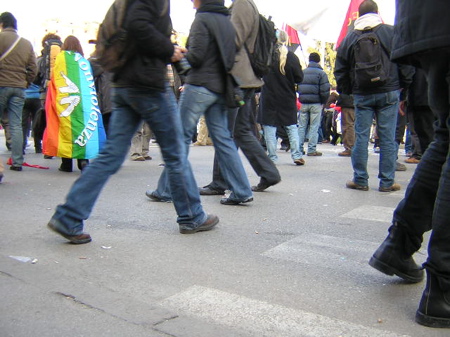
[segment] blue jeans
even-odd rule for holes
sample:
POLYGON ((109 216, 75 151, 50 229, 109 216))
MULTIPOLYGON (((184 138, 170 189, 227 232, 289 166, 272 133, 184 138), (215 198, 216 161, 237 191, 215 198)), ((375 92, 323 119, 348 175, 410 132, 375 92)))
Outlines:
MULTIPOLYGON (((252 191, 245 170, 230 132, 228 128, 228 111, 223 96, 212 92, 203 87, 186 84, 180 98, 179 107, 183 128, 186 155, 188 155, 189 148, 200 117, 204 114, 208 130, 212 139, 220 168, 226 182, 231 190, 230 199, 237 200, 245 200, 252 197, 252 191)), ((159 180, 156 194, 165 199, 170 199, 170 191, 167 184, 166 174, 164 170, 159 180)))
POLYGON ((354 95, 355 113, 355 132, 356 138, 351 157, 354 174, 354 182, 363 186, 368 186, 368 182, 369 176, 367 171, 368 151, 368 145, 373 118, 375 117, 377 122, 377 129, 380 145, 380 149, 379 172, 378 177, 380 181, 379 187, 389 187, 393 185, 395 176, 395 171, 398 148, 395 138, 397 116, 399 107, 399 91, 390 91, 392 92, 364 95, 354 95))
POLYGON ((321 123, 321 119, 322 105, 318 103, 316 104, 310 104, 302 103, 302 105, 299 114, 299 127, 298 131, 299 135, 299 148, 302 153, 306 135, 307 133, 309 137, 308 142, 308 148, 307 153, 315 152, 318 140, 318 133, 319 127, 321 123), (309 128, 307 127, 309 122, 309 128))
MULTIPOLYGON (((273 162, 277 162, 278 158, 276 153, 277 149, 277 135, 276 137, 277 130, 277 126, 263 125, 264 133, 264 137, 269 157, 273 162)), ((289 139, 291 154, 291 159, 296 160, 302 158, 302 153, 299 149, 299 143, 298 128, 296 124, 292 125, 282 127, 285 129, 289 139)))
POLYGON ((9 87, 0 87, 0 111, 2 112, 6 109, 8 113, 10 133, 11 135, 11 148, 12 166, 21 167, 24 161, 23 154, 23 141, 22 116, 22 112, 25 101, 25 89, 9 87))
POLYGON ((148 123, 154 133, 159 144, 170 184, 175 208, 178 216, 177 223, 193 228, 197 227, 205 221, 207 217, 201 206, 198 188, 188 162, 183 143, 181 125, 175 103, 172 92, 168 87, 165 93, 148 89, 134 88, 114 88, 112 92, 113 112, 111 117, 107 142, 97 158, 89 165, 85 169, 78 180, 76 180, 68 194, 64 204, 58 206, 51 220, 59 230, 69 235, 80 235, 83 231, 83 220, 87 219, 101 190, 111 175, 117 172, 128 154, 132 137, 140 126, 142 119, 148 123))

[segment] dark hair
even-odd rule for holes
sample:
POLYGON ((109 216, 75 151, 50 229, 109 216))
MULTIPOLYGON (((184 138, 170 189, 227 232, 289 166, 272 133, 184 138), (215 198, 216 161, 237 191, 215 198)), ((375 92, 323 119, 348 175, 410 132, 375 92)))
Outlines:
POLYGON ((378 7, 376 3, 372 0, 365 0, 360 4, 359 9, 359 16, 362 16, 369 13, 378 13, 378 7))
POLYGON ((12 28, 16 30, 17 30, 17 21, 15 17, 9 12, 3 12, 0 16, 0 23, 2 23, 4 29, 5 28, 12 28))
POLYGON ((45 47, 45 42, 49 40, 61 40, 60 36, 56 35, 58 34, 53 33, 49 33, 45 35, 42 40, 42 47, 45 47))
POLYGON ((62 50, 78 52, 80 54, 84 56, 83 50, 79 40, 75 36, 71 35, 65 39, 63 44, 61 48, 62 50))
POLYGON ((312 62, 320 63, 320 55, 317 53, 314 52, 310 54, 309 57, 309 61, 314 61, 312 62))

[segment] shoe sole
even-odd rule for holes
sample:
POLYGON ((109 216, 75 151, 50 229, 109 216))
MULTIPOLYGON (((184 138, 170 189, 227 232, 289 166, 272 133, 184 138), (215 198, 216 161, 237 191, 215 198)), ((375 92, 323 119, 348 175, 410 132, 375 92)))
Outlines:
POLYGON ((89 238, 81 240, 74 239, 73 236, 70 236, 57 230, 51 223, 48 223, 47 226, 50 230, 63 237, 71 242, 71 243, 76 244, 83 244, 88 243, 92 241, 92 238, 89 237, 89 238))
POLYGON ((226 201, 222 201, 221 199, 220 203, 223 205, 238 205, 250 202, 254 201, 253 200, 253 198, 248 198, 247 200, 241 201, 237 201, 229 200, 227 199, 226 201))
POLYGON ((206 227, 199 226, 199 227, 192 229, 181 229, 178 231, 182 234, 193 234, 199 232, 212 230, 211 229, 214 227, 219 223, 219 219, 217 216, 214 221, 209 225, 206 227))
POLYGON ((161 202, 172 203, 172 200, 168 200, 166 199, 160 198, 151 194, 149 194, 145 193, 146 196, 153 201, 157 202, 161 202))
POLYGON ((382 262, 373 256, 372 256, 369 261, 369 265, 375 269, 387 275, 391 276, 395 275, 410 283, 417 283, 422 281, 423 279, 423 274, 419 277, 415 277, 401 272, 394 268, 382 262))
POLYGON ((369 187, 368 186, 356 185, 357 186, 350 185, 352 186, 346 185, 347 188, 355 190, 364 191, 368 191, 369 189, 369 187))
POLYGON ((426 315, 419 311, 416 312, 415 320, 418 324, 429 327, 436 328, 450 328, 450 319, 444 318, 435 317, 426 315))

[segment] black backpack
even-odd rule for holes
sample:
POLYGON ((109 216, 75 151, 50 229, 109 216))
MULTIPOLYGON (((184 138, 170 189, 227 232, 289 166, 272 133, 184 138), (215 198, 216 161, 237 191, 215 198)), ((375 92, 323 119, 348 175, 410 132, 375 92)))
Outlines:
POLYGON ((250 53, 247 45, 245 45, 250 61, 251 65, 256 76, 261 78, 268 73, 272 64, 276 47, 277 40, 275 27, 274 23, 270 19, 266 19, 263 15, 259 14, 259 27, 258 34, 256 39, 253 53, 250 53))
POLYGON ((95 57, 104 70, 111 72, 118 72, 128 60, 132 54, 132 49, 127 37, 127 32, 123 25, 125 21, 128 8, 136 1, 134 0, 115 0, 109 9, 104 19, 99 28, 96 42, 95 57))
POLYGON ((355 59, 354 76, 355 86, 359 89, 371 89, 380 87, 386 84, 389 74, 390 65, 389 54, 382 44, 376 33, 379 26, 374 29, 362 30, 354 30, 358 37, 354 46, 354 61, 355 59))

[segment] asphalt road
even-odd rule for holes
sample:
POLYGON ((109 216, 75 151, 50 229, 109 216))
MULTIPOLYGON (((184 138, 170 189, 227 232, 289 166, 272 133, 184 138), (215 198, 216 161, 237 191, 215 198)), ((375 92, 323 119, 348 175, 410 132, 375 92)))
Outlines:
MULTIPOLYGON (((152 202, 144 194, 145 190, 155 187, 161 170, 158 146, 153 144, 151 150, 153 160, 145 162, 126 161, 120 171, 111 178, 103 191, 84 229, 93 236, 93 242, 83 245, 71 245, 45 227, 57 204, 62 202, 71 184, 81 174, 58 172, 59 159, 47 160, 27 149, 26 162, 46 166, 49 170, 26 168, 21 172, 6 171, 0 188, 1 222, 0 252, 0 336, 40 336, 148 336, 209 337, 286 336, 293 337, 450 336, 450 331, 425 328, 414 323, 414 317, 425 283, 408 284, 373 270, 366 261, 386 236, 393 210, 402 197, 415 166, 409 165, 407 172, 398 172, 396 180, 403 187, 400 192, 378 193, 378 155, 371 152, 369 158, 370 190, 366 192, 346 189, 344 183, 352 177, 350 159, 336 156, 343 147, 324 144, 317 147, 325 154, 321 157, 305 157, 306 166, 294 166, 289 154, 279 151, 282 182, 262 193, 255 193, 254 202, 240 206, 219 205, 220 196, 201 197, 205 210, 220 216, 220 223, 214 230, 193 235, 179 235, 173 204, 152 202)), ((211 179, 213 147, 191 147, 190 158, 199 186, 207 184, 211 179)), ((258 178, 244 157, 244 163, 250 182, 256 185, 258 178)), ((426 258, 427 236, 416 260, 422 263, 426 258)), ((0 139, 0 155, 4 162, 8 157, 2 135, 0 139)), ((401 161, 405 158, 402 149, 399 155, 401 161)))

